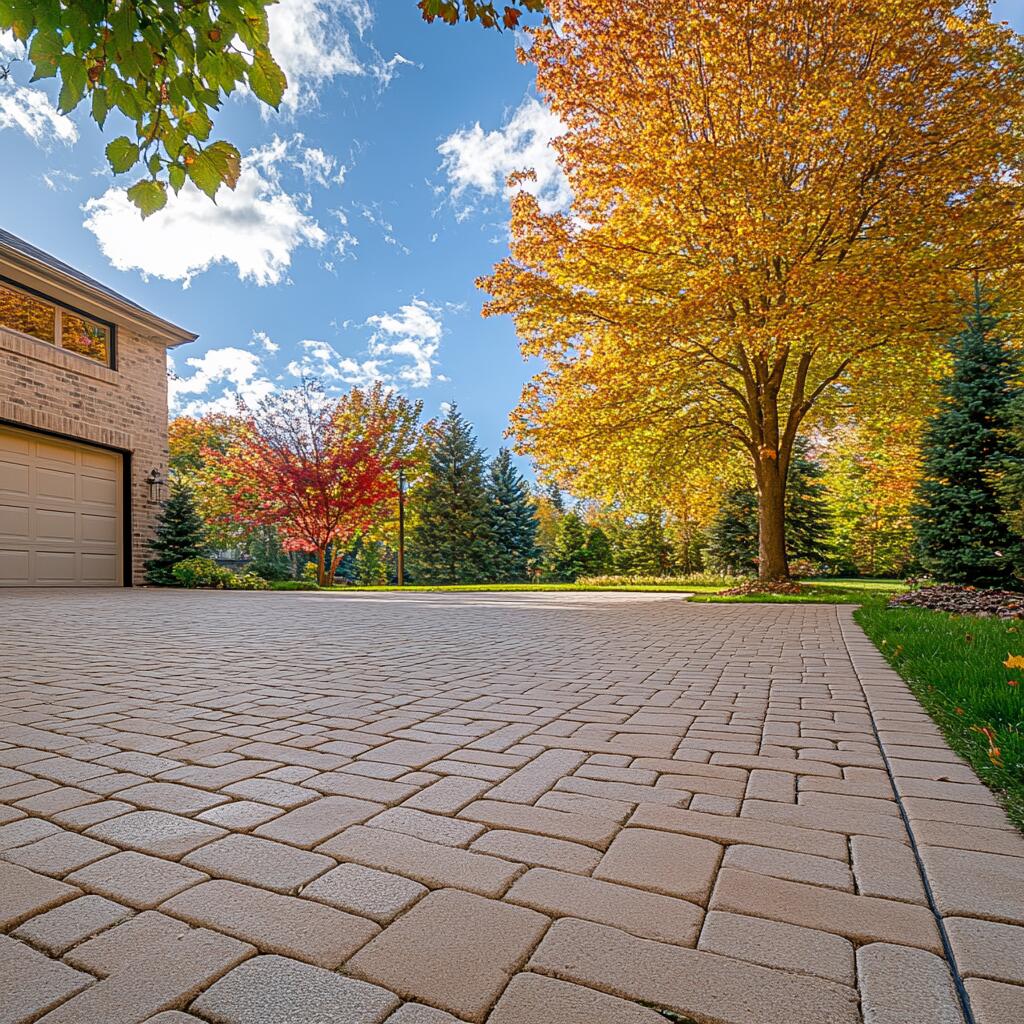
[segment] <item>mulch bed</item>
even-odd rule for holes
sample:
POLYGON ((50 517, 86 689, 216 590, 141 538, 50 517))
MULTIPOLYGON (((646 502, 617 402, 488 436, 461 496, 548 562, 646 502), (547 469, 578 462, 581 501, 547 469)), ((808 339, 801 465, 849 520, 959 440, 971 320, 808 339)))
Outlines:
POLYGON ((792 581, 762 581, 754 580, 732 588, 720 591, 718 596, 749 596, 761 594, 800 595, 806 593, 806 588, 792 581))
POLYGON ((888 602, 888 608, 917 607, 957 614, 1008 619, 1024 619, 1024 593, 998 589, 986 589, 950 584, 940 584, 909 591, 894 597, 888 602))

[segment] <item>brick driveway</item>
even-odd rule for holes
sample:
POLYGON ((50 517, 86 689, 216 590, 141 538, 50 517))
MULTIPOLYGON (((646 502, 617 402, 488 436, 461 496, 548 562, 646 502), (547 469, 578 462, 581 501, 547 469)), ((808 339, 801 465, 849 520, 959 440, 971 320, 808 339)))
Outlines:
POLYGON ((1017 1024, 1024 1019, 1024 841, 853 624, 848 610, 822 606, 689 605, 673 595, 360 595, 25 591, 0 595, 0 1024, 194 1024, 195 1020, 239 1024, 664 1024, 667 1019, 735 1024, 955 1024, 967 996, 978 1024, 1017 1024))

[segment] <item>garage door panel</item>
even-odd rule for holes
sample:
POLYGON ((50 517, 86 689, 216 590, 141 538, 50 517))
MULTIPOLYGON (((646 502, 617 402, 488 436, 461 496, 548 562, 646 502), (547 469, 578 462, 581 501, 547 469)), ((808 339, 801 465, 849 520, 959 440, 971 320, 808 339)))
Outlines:
POLYGON ((34 476, 35 492, 37 496, 45 498, 57 498, 72 501, 76 500, 76 475, 73 471, 61 470, 39 466, 35 470, 34 476))
POLYGON ((23 505, 18 506, 5 504, 0 504, 0 537, 15 539, 25 542, 31 537, 31 523, 29 510, 27 506, 23 505))
POLYGON ((59 585, 72 585, 77 581, 78 573, 78 553, 74 551, 58 551, 37 549, 34 553, 34 573, 37 582, 44 584, 59 585))
POLYGON ((52 509, 37 508, 34 512, 33 517, 35 524, 35 539, 40 542, 63 541, 75 541, 78 528, 77 516, 74 510, 52 509))
POLYGON ((83 540, 89 542, 99 542, 114 545, 118 544, 120 525, 118 519, 113 516, 102 516, 83 513, 81 517, 81 535, 83 540))
POLYGON ((0 427, 0 586, 117 586, 122 580, 123 557, 122 490, 122 459, 118 455, 82 444, 61 441, 28 431, 0 427))
POLYGON ((85 502, 110 506, 116 502, 118 487, 116 478, 106 478, 89 475, 80 476, 81 500, 85 502))
POLYGON ((30 470, 27 464, 13 461, 4 457, 0 462, 0 495, 9 495, 28 496, 30 488, 30 470))
POLYGON ((23 585, 30 572, 30 553, 26 550, 13 550, 0 548, 0 585, 7 586, 14 586, 23 585))
POLYGON ((118 559, 115 555, 84 552, 81 556, 81 574, 83 581, 91 585, 116 585, 118 581, 119 571, 118 559))

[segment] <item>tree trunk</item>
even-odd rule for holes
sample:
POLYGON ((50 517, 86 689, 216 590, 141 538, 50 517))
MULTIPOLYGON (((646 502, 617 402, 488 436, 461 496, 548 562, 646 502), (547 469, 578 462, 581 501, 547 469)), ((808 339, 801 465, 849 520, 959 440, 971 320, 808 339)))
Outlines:
POLYGON ((327 579, 326 554, 326 548, 322 547, 317 550, 317 567, 318 585, 322 587, 327 586, 331 581, 327 579))
POLYGON ((789 580, 789 569, 786 554, 785 504, 786 488, 784 474, 777 457, 762 456, 758 474, 759 562, 759 579, 763 581, 789 580))

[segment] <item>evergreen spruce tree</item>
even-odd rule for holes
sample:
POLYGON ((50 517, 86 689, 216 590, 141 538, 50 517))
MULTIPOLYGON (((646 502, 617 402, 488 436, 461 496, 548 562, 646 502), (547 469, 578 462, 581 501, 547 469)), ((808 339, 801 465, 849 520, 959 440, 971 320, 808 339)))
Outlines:
POLYGON ((658 512, 649 512, 629 524, 623 536, 621 563, 629 574, 640 576, 661 576, 669 574, 672 568, 672 547, 666 539, 662 515, 658 512))
POLYGON ((277 529, 273 526, 265 526, 256 528, 249 542, 248 546, 252 561, 249 566, 250 571, 269 581, 283 581, 291 578, 291 563, 288 555, 284 552, 277 529))
POLYGON ((183 485, 175 485, 170 496, 164 503, 158 520, 155 537, 148 545, 154 553, 153 557, 144 563, 147 581, 160 586, 175 586, 180 585, 172 572, 173 566, 183 560, 206 555, 204 524, 196 509, 191 490, 183 485))
POLYGON ((591 525, 586 528, 585 569, 585 575, 592 576, 604 575, 613 572, 615 565, 613 547, 611 542, 604 530, 597 526, 591 525))
POLYGON ((716 514, 708 529, 705 556, 708 563, 714 570, 732 575, 756 575, 758 552, 758 501, 754 488, 748 486, 730 490, 723 497, 716 514))
POLYGON ((431 443, 427 468, 423 480, 411 494, 416 520, 409 541, 409 563, 412 577, 417 583, 430 584, 484 583, 491 577, 493 548, 490 532, 488 495, 485 480, 484 457, 469 424, 453 406, 439 425, 431 443))
POLYGON ((794 445, 787 481, 786 519, 787 560, 803 559, 816 563, 826 562, 830 555, 831 514, 827 499, 827 490, 823 480, 826 471, 819 461, 810 457, 807 442, 799 438, 794 445))
MULTIPOLYGON (((816 460, 810 457, 806 441, 799 440, 795 443, 787 480, 786 507, 787 558, 820 562, 828 558, 829 551, 830 515, 823 481, 824 470, 816 460)), ((754 487, 747 486, 733 489, 725 495, 717 513, 709 528, 705 553, 708 563, 717 571, 741 575, 756 574, 758 555, 758 500, 754 487)))
POLYGON ((489 515, 491 581, 496 582, 523 582, 529 579, 530 570, 540 557, 540 551, 537 542, 538 521, 527 483, 513 464, 508 449, 501 448, 490 464, 486 481, 489 504, 489 515))
POLYGON ((1022 564, 1022 542, 1006 523, 999 492, 999 479, 1012 479, 1021 472, 1022 456, 1012 434, 1019 407, 1019 381, 1023 368, 1020 356, 1011 348, 980 286, 976 286, 974 304, 962 331, 951 340, 952 371, 942 384, 940 408, 929 422, 922 444, 922 478, 914 511, 918 552, 923 566, 939 580, 981 586, 1000 586, 1014 583, 1014 569, 1022 564))
POLYGON ((589 573, 589 563, 587 547, 588 536, 586 527, 576 511, 570 511, 563 516, 559 522, 555 544, 551 557, 551 572, 555 580, 562 582, 573 582, 580 576, 589 573))
POLYGON ((388 567, 385 546, 382 542, 360 539, 355 557, 355 582, 362 586, 372 586, 383 585, 388 582, 388 567))

